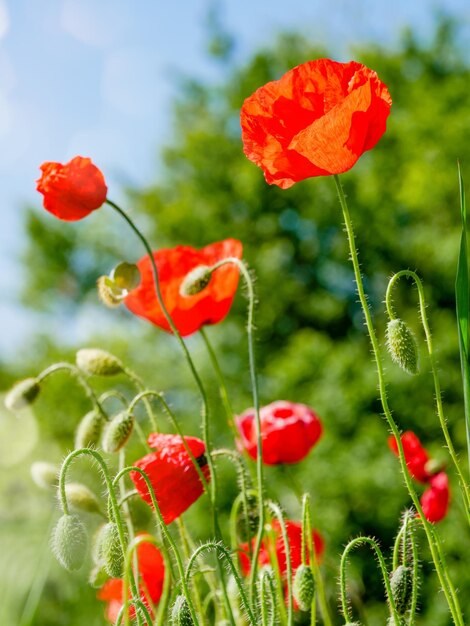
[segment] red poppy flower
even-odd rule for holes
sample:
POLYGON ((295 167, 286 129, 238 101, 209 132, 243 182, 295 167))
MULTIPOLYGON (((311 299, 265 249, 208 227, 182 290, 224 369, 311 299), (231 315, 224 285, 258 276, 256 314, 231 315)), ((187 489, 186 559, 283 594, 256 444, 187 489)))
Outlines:
MULTIPOLYGON (((271 524, 272 532, 265 537, 262 543, 258 560, 259 567, 270 564, 270 550, 273 541, 281 576, 284 576, 287 571, 287 564, 285 548, 280 525, 276 519, 271 524)), ((286 527, 289 540, 290 553, 293 575, 302 562, 301 543, 302 528, 300 523, 286 519, 286 527)), ((247 576, 251 569, 251 564, 248 555, 248 543, 245 543, 240 546, 240 550, 239 554, 242 573, 247 576)), ((316 558, 320 563, 324 550, 324 540, 316 530, 312 530, 312 536, 316 558)), ((252 541, 252 550, 255 546, 255 538, 252 541)))
POLYGON ((445 472, 441 472, 431 477, 430 482, 430 486, 423 494, 421 498, 421 504, 425 517, 431 522, 437 522, 443 519, 447 513, 450 500, 450 493, 448 481, 448 478, 445 472))
MULTIPOLYGON (((179 435, 152 433, 148 439, 148 444, 155 450, 133 464, 147 473, 154 490, 157 501, 165 523, 169 524, 191 506, 204 493, 203 485, 199 475, 179 435)), ((202 470, 207 481, 211 478, 205 455, 205 445, 200 439, 193 437, 183 437, 202 470)), ((143 478, 138 472, 131 472, 130 476, 143 500, 151 505, 151 497, 143 478)))
POLYGON ((102 172, 87 158, 77 156, 65 165, 54 162, 46 162, 41 165, 42 175, 37 182, 37 190, 44 195, 43 203, 44 208, 63 221, 75 221, 83 218, 93 211, 101 207, 106 200, 107 188, 102 172))
MULTIPOLYGON (((260 409, 263 457, 263 462, 268 465, 299 462, 306 456, 319 439, 322 433, 322 426, 319 419, 312 409, 305 405, 286 401, 276 401, 260 409)), ((241 438, 237 443, 240 449, 245 449, 253 459, 257 459, 257 441, 255 413, 254 409, 249 409, 235 419, 241 438)))
POLYGON ((246 156, 263 169, 268 184, 275 184, 284 189, 305 178, 342 173, 350 169, 364 152, 374 147, 385 131, 391 104, 391 98, 387 89, 374 72, 358 62, 340 63, 325 58, 302 64, 289 71, 280 79, 262 86, 244 102, 241 112, 242 137, 246 156))
MULTIPOLYGON (((143 542, 137 546, 137 555, 140 578, 139 590, 142 601, 152 615, 152 605, 156 605, 161 598, 165 574, 163 557, 157 547, 153 543, 143 542)), ((109 579, 97 594, 98 599, 107 602, 106 613, 107 620, 114 624, 123 605, 123 579, 109 579)), ((135 616, 135 609, 132 605, 129 610, 129 615, 131 619, 135 616)))
MULTIPOLYGON (((164 303, 172 319, 181 335, 186 336, 198 331, 203 325, 219 323, 228 314, 238 285, 239 271, 232 263, 218 268, 213 274, 208 285, 196 295, 184 296, 180 294, 180 287, 187 274, 199 266, 211 266, 224 258, 233 257, 240 259, 242 255, 242 243, 232 238, 206 246, 199 250, 186 246, 180 246, 170 249, 161 249, 153 254, 158 269, 161 290, 164 303)), ((156 297, 150 260, 146 255, 137 264, 141 274, 141 284, 127 295, 124 301, 127 307, 135 314, 146 319, 166 331, 171 332, 170 328, 156 297)))
MULTIPOLYGON (((429 459, 428 454, 422 445, 418 437, 411 431, 407 431, 401 435, 401 439, 404 451, 405 458, 408 469, 412 477, 423 483, 429 482, 431 475, 426 469, 429 459)), ((388 438, 388 445, 397 457, 398 455, 398 445, 393 435, 388 438)))

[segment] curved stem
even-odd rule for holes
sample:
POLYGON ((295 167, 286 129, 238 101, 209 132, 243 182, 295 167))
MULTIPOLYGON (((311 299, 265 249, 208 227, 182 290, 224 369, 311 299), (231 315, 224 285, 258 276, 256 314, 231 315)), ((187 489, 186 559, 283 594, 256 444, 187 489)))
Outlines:
POLYGON ((276 503, 269 501, 267 504, 276 517, 281 527, 281 533, 284 545, 284 550, 286 558, 286 566, 287 570, 286 574, 287 578, 288 602, 287 613, 287 626, 293 626, 293 577, 292 564, 289 539, 286 525, 284 515, 280 507, 276 503))
POLYGON ((340 569, 340 582, 342 611, 347 622, 352 622, 352 618, 348 604, 346 585, 346 570, 349 552, 356 547, 365 544, 369 544, 373 549, 377 557, 382 574, 390 607, 396 624, 400 624, 400 617, 397 612, 384 557, 377 543, 373 538, 367 537, 359 537, 349 542, 342 554, 340 569))
MULTIPOLYGON (((129 368, 125 366, 124 373, 134 384, 136 388, 139 393, 143 392, 146 388, 143 382, 140 377, 136 374, 129 368)), ((143 398, 143 402, 153 431, 158 433, 158 427, 155 416, 152 409, 150 402, 149 403, 144 395, 143 398)))
POLYGON ((461 487, 467 519, 470 523, 470 490, 461 467, 447 427, 447 421, 444 413, 442 397, 436 359, 433 347, 432 337, 426 313, 426 304, 423 285, 421 280, 417 274, 410 270, 402 270, 394 275, 390 280, 387 288, 385 301, 388 314, 391 320, 395 319, 395 315, 393 310, 392 297, 393 288, 400 279, 404 277, 411 279, 415 284, 418 290, 419 308, 422 325, 425 334, 426 342, 432 373, 434 383, 436 407, 439 420, 449 452, 458 475, 461 487))
POLYGON ((456 592, 442 563, 442 554, 435 531, 424 515, 419 499, 414 489, 406 463, 403 447, 398 427, 393 418, 388 403, 384 374, 379 345, 374 328, 370 311, 364 289, 355 242, 354 232, 345 196, 338 175, 333 176, 335 182, 344 219, 359 298, 362 306, 376 364, 379 386, 380 397, 385 417, 397 443, 401 468, 406 485, 423 525, 439 580, 451 612, 455 624, 463 626, 463 619, 456 592))

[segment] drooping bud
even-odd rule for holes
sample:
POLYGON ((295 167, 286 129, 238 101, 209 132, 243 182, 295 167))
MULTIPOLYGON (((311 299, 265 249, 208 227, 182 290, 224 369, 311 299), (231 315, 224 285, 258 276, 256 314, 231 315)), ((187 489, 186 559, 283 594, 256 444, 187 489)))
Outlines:
POLYGON ((6 395, 4 403, 6 408, 13 411, 18 411, 33 403, 39 394, 40 392, 40 382, 35 378, 28 378, 16 383, 6 395))
POLYGON ((32 478, 36 485, 43 489, 48 490, 56 486, 58 482, 59 468, 55 465, 51 463, 43 461, 37 461, 32 464, 30 469, 32 478))
POLYGON ((173 605, 171 613, 172 626, 194 626, 194 622, 192 618, 190 610, 186 598, 182 595, 178 595, 173 605))
POLYGON ((120 450, 127 442, 131 435, 134 425, 135 417, 126 411, 117 414, 108 424, 105 430, 102 442, 103 451, 110 453, 114 453, 120 450))
POLYGON ((109 522, 101 527, 97 534, 94 546, 94 557, 97 562, 102 565, 109 576, 116 578, 121 577, 124 563, 124 558, 117 525, 113 522, 109 522))
POLYGON ((103 566, 98 564, 91 569, 89 576, 88 581, 91 586, 96 589, 100 589, 105 583, 109 578, 109 577, 105 570, 103 566))
POLYGON ((71 572, 80 569, 84 560, 87 543, 87 533, 84 525, 78 516, 73 514, 64 514, 59 520, 53 531, 52 538, 52 549, 56 558, 63 567, 71 572))
POLYGON ((403 370, 412 375, 418 374, 419 366, 418 362, 419 358, 417 342, 413 333, 406 323, 400 319, 393 319, 388 322, 386 337, 387 346, 393 361, 397 363, 403 370))
POLYGON ((296 571, 294 579, 293 592, 294 597, 301 611, 309 611, 313 600, 315 589, 315 584, 313 575, 310 567, 306 565, 301 564, 296 571))
POLYGON ((403 565, 401 565, 395 569, 391 576, 390 581, 391 588, 398 615, 404 615, 409 608, 412 596, 413 586, 412 574, 410 568, 403 565))
POLYGON ((103 416, 96 411, 90 411, 83 417, 78 426, 75 435, 75 449, 79 449, 89 447, 94 447, 98 445, 102 435, 103 427, 105 422, 103 416))
POLYGON ((101 514, 100 504, 95 494, 85 485, 80 483, 67 483, 65 486, 67 501, 72 508, 78 510, 93 513, 101 514))
POLYGON ((110 353, 101 349, 91 348, 89 349, 82 349, 77 352, 76 357, 76 365, 82 370, 91 375, 102 376, 112 376, 121 373, 123 370, 123 366, 120 360, 110 353))
POLYGON ((185 277, 180 286, 180 295, 187 297, 196 295, 202 291, 210 282, 212 274, 212 269, 209 267, 204 265, 200 265, 188 273, 185 277))

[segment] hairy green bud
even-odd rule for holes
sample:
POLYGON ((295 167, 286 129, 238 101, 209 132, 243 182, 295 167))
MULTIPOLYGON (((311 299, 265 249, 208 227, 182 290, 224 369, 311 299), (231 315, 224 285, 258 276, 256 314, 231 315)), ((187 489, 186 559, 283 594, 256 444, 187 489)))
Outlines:
POLYGON ((315 589, 315 584, 313 575, 310 567, 306 565, 301 564, 296 571, 294 579, 293 592, 294 597, 302 611, 309 611, 313 600, 315 589))
POLYGON ((43 461, 37 461, 32 464, 30 469, 32 478, 36 485, 43 489, 49 490, 58 484, 59 468, 55 465, 51 463, 43 461))
POLYGON ((172 626, 194 626, 194 622, 192 618, 191 614, 186 598, 182 595, 178 595, 173 605, 171 613, 172 626))
POLYGON ((80 349, 76 355, 76 363, 79 368, 88 374, 99 376, 112 376, 121 373, 123 370, 123 366, 120 360, 109 352, 95 348, 91 348, 87 349, 80 349))
POLYGON ((101 414, 94 410, 89 412, 83 417, 78 426, 75 435, 75 449, 79 449, 89 447, 94 447, 99 444, 102 434, 105 421, 101 414))
POLYGON ((93 551, 95 560, 102 565, 109 576, 116 578, 121 577, 124 563, 124 558, 117 525, 113 522, 109 522, 100 528, 96 537, 93 551))
POLYGON ((6 408, 13 411, 18 411, 33 403, 39 394, 40 392, 40 382, 35 378, 28 378, 16 383, 6 395, 4 403, 6 408))
POLYGON ((414 334, 405 322, 400 319, 389 320, 386 336, 387 346, 393 361, 409 374, 414 375, 418 373, 419 369, 418 360, 419 362, 418 346, 414 334))
POLYGON ((84 484, 71 482, 65 485, 65 490, 68 504, 74 509, 92 513, 101 514, 100 504, 95 494, 84 484))
POLYGON ((87 543, 87 533, 84 525, 78 516, 73 514, 64 514, 58 521, 52 533, 52 549, 56 558, 63 567, 71 572, 80 569, 84 560, 87 543))
POLYGON ((413 586, 412 574, 410 568, 403 565, 401 565, 395 569, 391 576, 390 581, 391 588, 398 615, 404 615, 409 608, 412 596, 413 586))
POLYGON ((207 266, 201 265, 189 272, 185 277, 180 286, 180 295, 187 297, 196 295, 206 288, 210 281, 211 280, 212 272, 211 268, 207 266))
POLYGON ((120 450, 127 442, 130 437, 133 430, 135 420, 134 416, 126 411, 122 411, 115 416, 108 424, 105 430, 102 442, 103 451, 110 453, 114 453, 120 450))

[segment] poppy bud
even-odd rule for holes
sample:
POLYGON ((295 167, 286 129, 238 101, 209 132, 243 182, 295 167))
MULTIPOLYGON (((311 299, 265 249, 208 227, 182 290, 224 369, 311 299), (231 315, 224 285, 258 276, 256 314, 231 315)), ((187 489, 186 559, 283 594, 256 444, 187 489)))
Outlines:
POLYGON ((80 483, 67 483, 65 486, 65 490, 68 503, 74 509, 92 513, 96 513, 101 514, 100 506, 96 496, 88 487, 80 483))
POLYGON ((118 358, 106 351, 99 349, 80 349, 76 355, 76 363, 78 367, 89 375, 104 376, 112 376, 120 373, 124 370, 121 362, 118 358))
POLYGON ((192 618, 190 610, 186 598, 182 595, 178 595, 173 605, 171 614, 172 626, 194 626, 194 622, 192 618))
POLYGON ((204 265, 200 265, 195 268, 186 275, 180 286, 180 295, 186 297, 197 295, 204 289, 205 289, 210 282, 213 270, 209 267, 204 265))
POLYGON ((32 478, 36 485, 43 489, 47 490, 57 485, 59 472, 59 468, 55 465, 51 463, 43 461, 37 461, 32 464, 30 469, 32 478))
POLYGON ((99 564, 94 566, 89 575, 88 581, 91 586, 96 589, 101 588, 105 584, 109 577, 105 570, 103 566, 99 564))
POLYGON ((120 450, 127 442, 132 432, 134 424, 134 416, 126 411, 117 414, 108 424, 104 433, 102 445, 104 451, 110 453, 114 453, 120 450))
POLYGON ((96 411, 90 411, 83 417, 78 426, 75 435, 75 449, 79 449, 89 447, 94 447, 98 445, 102 434, 104 423, 104 418, 96 411))
POLYGON ((117 525, 113 522, 109 522, 101 527, 96 538, 94 548, 94 557, 103 567, 110 577, 117 578, 121 577, 124 563, 124 558, 117 525))
POLYGON ((301 611, 309 611, 313 600, 315 589, 315 584, 313 575, 310 567, 301 563, 296 572, 294 578, 293 593, 294 597, 301 611))
POLYGON ((409 374, 413 375, 417 374, 419 370, 418 361, 418 348, 414 334, 405 322, 400 319, 394 319, 389 321, 387 328, 386 336, 387 346, 393 361, 409 374))
POLYGON ((64 514, 59 520, 53 531, 52 538, 52 549, 56 558, 63 567, 70 571, 78 570, 83 564, 87 542, 87 533, 84 525, 78 516, 73 514, 64 514))
POLYGON ((411 600, 413 588, 413 582, 410 568, 400 564, 393 572, 390 579, 391 588, 398 615, 404 615, 408 609, 411 600))
POLYGON ((118 307, 121 303, 123 298, 121 294, 121 290, 115 286, 114 282, 110 278, 109 276, 103 275, 98 278, 97 283, 98 296, 102 303, 111 308, 118 307))
POLYGON ((6 408, 13 411, 17 411, 33 403, 39 394, 40 392, 40 386, 39 381, 35 378, 28 378, 16 383, 6 395, 4 403, 6 408))

